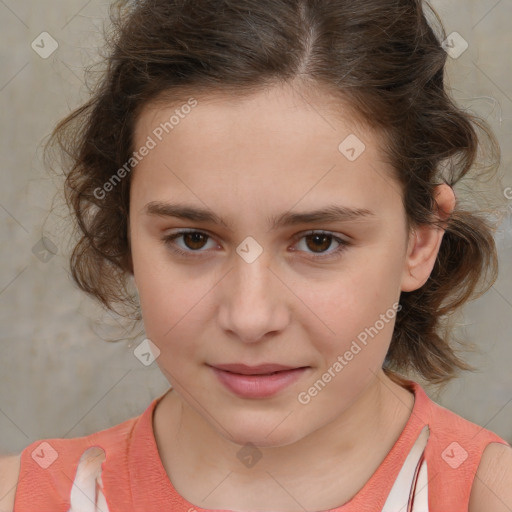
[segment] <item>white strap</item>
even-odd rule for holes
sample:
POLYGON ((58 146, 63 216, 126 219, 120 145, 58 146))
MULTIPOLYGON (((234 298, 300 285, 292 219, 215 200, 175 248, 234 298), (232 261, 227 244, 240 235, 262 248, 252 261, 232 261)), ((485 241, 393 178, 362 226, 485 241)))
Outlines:
POLYGON ((411 512, 429 512, 428 503, 428 477, 427 464, 426 460, 423 460, 419 472, 414 495, 413 508, 412 506, 411 512))
POLYGON ((422 430, 407 457, 402 467, 383 507, 382 512, 428 512, 428 477, 426 461, 423 458, 424 451, 430 434, 428 424, 422 430))
POLYGON ((104 450, 99 447, 91 447, 84 452, 81 457, 78 465, 70 496, 70 508, 67 512, 110 512, 102 490, 103 486, 101 477, 102 469, 102 464, 106 457, 104 450))

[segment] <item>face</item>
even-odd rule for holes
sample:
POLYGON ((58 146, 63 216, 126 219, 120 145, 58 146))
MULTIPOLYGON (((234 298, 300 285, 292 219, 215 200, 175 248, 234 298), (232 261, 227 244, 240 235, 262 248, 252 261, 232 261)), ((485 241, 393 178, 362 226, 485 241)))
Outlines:
POLYGON ((135 284, 138 288, 146 335, 161 351, 156 361, 185 406, 220 435, 239 444, 251 442, 259 446, 278 446, 292 443, 335 420, 372 384, 381 368, 391 337, 403 279, 408 240, 400 186, 391 177, 391 169, 383 160, 377 135, 361 127, 340 103, 336 111, 320 96, 306 96, 288 88, 274 88, 237 101, 218 98, 197 101, 192 108, 174 104, 145 107, 135 129, 135 147, 152 146, 133 171, 130 195, 130 235, 135 284), (270 363, 298 369, 270 376, 241 376, 211 368, 229 364, 242 364, 252 367, 270 363), (161 129, 177 110, 172 128, 161 129))

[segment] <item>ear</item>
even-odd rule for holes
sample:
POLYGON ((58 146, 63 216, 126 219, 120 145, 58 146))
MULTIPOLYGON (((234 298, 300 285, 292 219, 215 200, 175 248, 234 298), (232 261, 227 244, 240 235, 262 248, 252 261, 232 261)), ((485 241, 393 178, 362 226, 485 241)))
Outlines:
MULTIPOLYGON (((416 290, 423 286, 428 279, 434 266, 441 244, 444 233, 444 229, 441 227, 423 224, 413 229, 410 235, 404 266, 401 285, 401 290, 407 292, 416 290)), ((446 220, 454 210, 456 202, 455 196, 452 188, 446 184, 442 184, 435 187, 434 196, 436 207, 435 214, 440 221, 446 220)), ((441 222, 444 227, 446 222, 441 222)))

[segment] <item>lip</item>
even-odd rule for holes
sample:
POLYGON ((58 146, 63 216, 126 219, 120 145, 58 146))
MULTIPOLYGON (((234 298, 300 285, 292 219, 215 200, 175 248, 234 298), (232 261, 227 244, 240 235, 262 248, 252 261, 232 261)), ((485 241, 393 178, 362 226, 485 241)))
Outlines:
POLYGON ((272 396, 283 390, 298 380, 306 371, 310 367, 287 367, 271 364, 273 365, 261 365, 254 367, 249 367, 245 365, 220 365, 216 367, 210 366, 218 379, 229 391, 242 398, 249 398, 260 399, 272 396), (230 370, 236 369, 247 373, 237 373, 230 370), (226 370, 226 366, 232 369, 226 370))
POLYGON ((270 363, 265 363, 255 366, 250 366, 243 364, 235 364, 209 365, 218 369, 237 374, 246 375, 257 375, 266 374, 274 372, 296 369, 300 367, 291 366, 287 366, 278 364, 270 363))

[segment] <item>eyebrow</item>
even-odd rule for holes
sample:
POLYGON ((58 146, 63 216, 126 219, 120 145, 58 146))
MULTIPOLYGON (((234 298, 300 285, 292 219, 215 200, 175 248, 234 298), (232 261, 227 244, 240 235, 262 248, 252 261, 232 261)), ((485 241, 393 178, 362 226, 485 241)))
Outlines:
MULTIPOLYGON (((320 209, 293 213, 286 212, 278 216, 274 216, 267 218, 269 224, 273 230, 289 226, 326 222, 344 222, 368 219, 377 217, 374 212, 364 208, 352 208, 340 205, 332 204, 320 209)), ((146 204, 143 211, 148 215, 167 217, 173 217, 185 220, 200 222, 206 222, 223 225, 228 229, 232 231, 224 220, 212 211, 206 208, 196 207, 180 204, 175 204, 157 201, 153 201, 146 204)))

